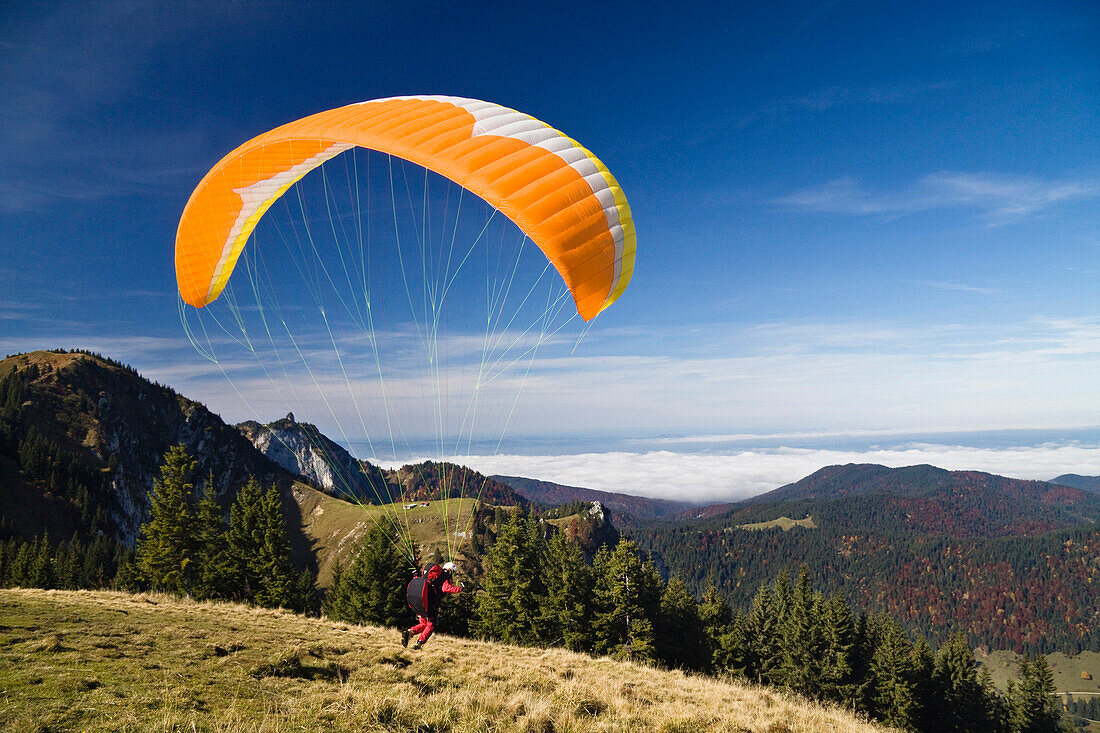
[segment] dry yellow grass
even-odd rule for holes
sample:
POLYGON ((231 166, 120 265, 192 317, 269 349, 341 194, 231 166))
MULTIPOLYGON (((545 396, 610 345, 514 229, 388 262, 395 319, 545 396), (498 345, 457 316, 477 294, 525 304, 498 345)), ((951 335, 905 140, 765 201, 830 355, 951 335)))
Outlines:
POLYGON ((438 636, 421 651, 403 650, 393 629, 362 627, 225 603, 195 603, 164 595, 0 589, 0 729, 27 731, 383 731, 481 731, 557 733, 588 731, 693 731, 845 732, 881 730, 843 711, 824 707, 766 689, 555 650, 530 649, 438 636))

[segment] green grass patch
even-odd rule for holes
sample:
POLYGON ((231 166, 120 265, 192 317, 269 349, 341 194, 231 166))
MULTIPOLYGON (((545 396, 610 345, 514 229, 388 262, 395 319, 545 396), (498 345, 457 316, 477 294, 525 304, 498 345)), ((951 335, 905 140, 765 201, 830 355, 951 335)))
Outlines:
POLYGON ((764 522, 739 525, 733 529, 752 530, 764 530, 774 528, 779 528, 786 532, 796 527, 808 529, 815 529, 819 527, 810 516, 797 520, 782 516, 776 519, 764 522))
MULTIPOLYGON (((1061 653, 1053 653, 1045 656, 1052 671, 1056 690, 1063 692, 1076 692, 1100 695, 1100 653, 1087 651, 1076 655, 1068 655, 1061 653)), ((1016 662, 1018 655, 1009 651, 985 652, 979 649, 975 653, 975 658, 988 668, 996 686, 1001 689, 1005 689, 1010 679, 1016 679, 1016 662)))
POLYGON ((319 568, 318 583, 323 589, 329 587, 337 561, 347 567, 357 543, 371 526, 378 523, 396 533, 411 536, 425 562, 431 559, 455 555, 467 542, 467 532, 476 502, 471 498, 416 503, 412 508, 405 508, 413 502, 381 505, 361 505, 335 498, 298 483, 294 489, 302 515, 302 530, 311 541, 317 555, 319 568))

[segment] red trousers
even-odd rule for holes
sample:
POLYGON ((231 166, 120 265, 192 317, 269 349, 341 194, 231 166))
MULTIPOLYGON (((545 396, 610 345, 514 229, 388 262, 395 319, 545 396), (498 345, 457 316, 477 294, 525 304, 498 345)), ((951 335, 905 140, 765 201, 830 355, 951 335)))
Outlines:
POLYGON ((418 640, 420 644, 425 643, 433 633, 434 629, 434 619, 429 619, 418 615, 418 619, 419 623, 415 626, 409 629, 409 632, 413 634, 419 634, 418 640))

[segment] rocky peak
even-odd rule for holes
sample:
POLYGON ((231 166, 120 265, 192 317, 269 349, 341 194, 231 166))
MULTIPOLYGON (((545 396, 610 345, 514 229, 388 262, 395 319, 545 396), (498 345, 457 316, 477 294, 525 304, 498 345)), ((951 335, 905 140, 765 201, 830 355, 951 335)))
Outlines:
POLYGON ((265 425, 252 421, 241 423, 236 427, 252 444, 255 448, 284 469, 301 477, 332 496, 367 503, 378 503, 378 497, 385 495, 385 480, 379 469, 368 462, 358 460, 344 448, 321 433, 315 425, 297 422, 291 411, 286 417, 265 425))

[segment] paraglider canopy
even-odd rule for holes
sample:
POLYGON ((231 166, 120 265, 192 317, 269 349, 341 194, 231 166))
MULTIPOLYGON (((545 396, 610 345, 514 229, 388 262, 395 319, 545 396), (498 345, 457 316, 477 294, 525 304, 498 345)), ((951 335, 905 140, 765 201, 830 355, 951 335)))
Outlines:
POLYGON ((426 96, 371 100, 320 113, 284 125, 245 142, 211 169, 193 192, 179 224, 176 243, 177 282, 184 301, 199 308, 219 297, 254 227, 271 205, 305 174, 340 153, 359 146, 406 159, 442 175, 481 197, 514 221, 547 256, 570 289, 580 315, 588 321, 617 299, 627 286, 633 271, 636 238, 630 208, 616 180, 598 159, 575 141, 532 117, 493 103, 456 97, 426 96))

